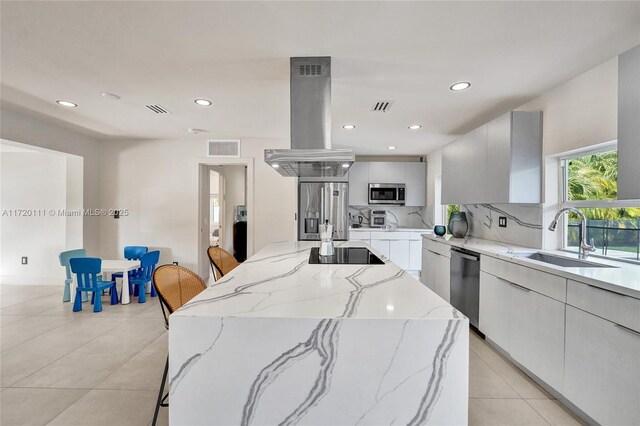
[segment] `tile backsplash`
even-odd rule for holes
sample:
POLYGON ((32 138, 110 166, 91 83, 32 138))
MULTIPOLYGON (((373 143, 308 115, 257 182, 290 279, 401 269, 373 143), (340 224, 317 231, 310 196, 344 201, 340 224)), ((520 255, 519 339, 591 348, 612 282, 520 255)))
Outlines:
POLYGON ((372 209, 387 210, 387 219, 389 223, 394 226, 398 226, 416 228, 432 228, 432 225, 429 225, 425 215, 425 208, 421 207, 383 206, 378 207, 368 206, 349 206, 349 212, 352 217, 352 223, 357 223, 357 216, 363 216, 362 226, 369 226, 370 214, 370 210, 372 209))
POLYGON ((534 248, 542 248, 542 205, 538 204, 472 204, 462 206, 461 210, 466 212, 469 225, 467 236, 534 248), (499 217, 507 217, 507 228, 499 227, 499 217))

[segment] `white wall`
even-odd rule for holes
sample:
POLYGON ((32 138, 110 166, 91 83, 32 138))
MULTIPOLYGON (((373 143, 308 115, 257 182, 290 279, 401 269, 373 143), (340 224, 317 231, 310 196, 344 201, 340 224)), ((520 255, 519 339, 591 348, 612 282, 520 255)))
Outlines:
MULTIPOLYGON (((188 268, 197 270, 198 254, 198 161, 208 162, 213 159, 202 157, 205 147, 205 140, 184 140, 104 141, 102 153, 103 162, 111 165, 111 173, 102 173, 100 183, 100 204, 129 208, 130 215, 117 220, 103 221, 100 228, 100 252, 104 257, 120 255, 125 245, 134 244, 147 245, 161 250, 161 263, 176 261, 188 268)), ((294 239, 295 179, 282 177, 264 163, 264 148, 289 148, 288 140, 243 139, 241 143, 241 157, 252 159, 255 168, 254 187, 254 250, 258 251, 271 242, 294 239)))
MULTIPOLYGON (((0 138, 8 140, 45 148, 52 150, 76 155, 83 158, 83 187, 82 191, 84 208, 111 208, 115 206, 99 206, 99 176, 101 172, 100 143, 97 139, 63 127, 3 107, 0 111, 0 138)), ((83 217, 83 245, 89 254, 97 255, 99 244, 99 223, 110 219, 108 217, 83 217)), ((107 172, 111 172, 109 164, 105 165, 107 172)))
POLYGON ((51 214, 50 210, 56 211, 67 208, 67 162, 65 156, 34 152, 1 152, 0 157, 1 169, 1 204, 0 209, 3 213, 0 218, 2 282, 10 284, 61 284, 65 277, 63 269, 59 265, 58 254, 66 249, 67 227, 67 219, 64 215, 51 214), (4 213, 16 209, 32 210, 33 214, 16 216, 4 213), (28 265, 21 265, 21 256, 28 256, 28 265))

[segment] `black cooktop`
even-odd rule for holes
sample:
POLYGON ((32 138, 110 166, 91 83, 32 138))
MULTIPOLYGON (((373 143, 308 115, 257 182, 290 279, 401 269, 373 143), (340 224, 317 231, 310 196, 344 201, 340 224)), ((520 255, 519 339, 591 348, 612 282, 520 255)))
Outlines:
POLYGON ((340 247, 334 248, 334 256, 319 256, 319 247, 315 247, 310 250, 309 264, 360 264, 381 265, 385 263, 382 260, 365 247, 340 247))

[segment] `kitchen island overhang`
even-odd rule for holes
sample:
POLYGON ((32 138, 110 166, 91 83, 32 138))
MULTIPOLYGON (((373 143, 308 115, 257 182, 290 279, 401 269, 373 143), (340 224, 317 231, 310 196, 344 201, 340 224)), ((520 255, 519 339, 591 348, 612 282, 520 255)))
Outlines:
MULTIPOLYGON (((445 301, 385 258, 385 265, 308 265, 309 252, 317 243, 292 242, 271 244, 171 316, 169 339, 170 367, 170 423, 177 425, 212 424, 315 424, 319 425, 374 424, 466 424, 468 407, 468 320, 445 301)), ((360 242, 349 242, 340 246, 369 246, 360 242)))

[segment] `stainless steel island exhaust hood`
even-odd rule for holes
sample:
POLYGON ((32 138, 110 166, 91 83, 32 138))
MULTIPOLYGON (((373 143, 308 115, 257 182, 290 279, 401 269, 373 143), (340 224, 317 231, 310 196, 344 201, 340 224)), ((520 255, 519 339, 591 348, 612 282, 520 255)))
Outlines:
POLYGON ((283 176, 298 177, 337 177, 344 176, 355 159, 353 152, 347 149, 331 149, 331 57, 295 57, 290 59, 291 145, 291 149, 265 149, 265 161, 283 176))

